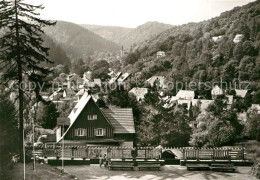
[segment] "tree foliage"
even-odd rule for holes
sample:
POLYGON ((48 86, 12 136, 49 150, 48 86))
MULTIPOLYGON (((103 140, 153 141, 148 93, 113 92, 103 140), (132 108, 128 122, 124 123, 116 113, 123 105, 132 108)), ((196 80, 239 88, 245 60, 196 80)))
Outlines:
POLYGON ((43 109, 43 113, 41 121, 41 126, 44 128, 49 129, 53 129, 57 124, 57 119, 59 116, 59 112, 58 112, 55 104, 51 102, 47 105, 45 105, 43 109))
POLYGON ((13 154, 18 152, 18 148, 17 144, 18 138, 18 127, 17 122, 16 111, 15 107, 11 101, 10 102, 8 94, 0 94, 0 140, 1 138, 0 147, 0 179, 2 176, 3 180, 6 176, 6 174, 8 169, 6 168, 10 167, 11 159, 11 158, 13 154))
POLYGON ((156 146, 159 145, 175 147, 188 146, 188 142, 190 137, 191 130, 189 126, 189 119, 187 110, 184 106, 180 106, 172 108, 164 108, 164 103, 159 97, 157 90, 150 90, 145 97, 145 101, 142 105, 143 108, 140 123, 137 127, 137 133, 138 143, 145 146, 150 145, 156 146))
POLYGON ((200 147, 204 146, 209 147, 217 147, 225 145, 230 145, 236 141, 240 136, 242 131, 242 127, 238 121, 236 112, 233 111, 227 107, 226 100, 223 96, 218 96, 214 103, 210 104, 206 111, 198 115, 196 119, 198 123, 197 128, 193 129, 193 133, 191 137, 190 144, 193 146, 200 147))
POLYGON ((19 133, 20 141, 20 156, 22 157, 23 128, 24 94, 25 92, 21 86, 24 81, 24 74, 27 73, 29 81, 33 82, 37 85, 34 89, 38 100, 43 100, 40 95, 40 87, 45 81, 46 76, 51 72, 46 68, 39 65, 42 63, 53 63, 48 58, 48 51, 49 49, 43 46, 43 41, 42 36, 43 32, 42 28, 46 26, 54 25, 55 23, 43 20, 38 18, 39 13, 36 12, 43 9, 42 5, 36 6, 25 3, 21 0, 2 0, 0 3, 0 29, 4 29, 4 35, 0 39, 0 62, 1 60, 0 68, 3 73, 3 79, 6 81, 17 80, 19 85, 19 121, 20 129, 19 133))

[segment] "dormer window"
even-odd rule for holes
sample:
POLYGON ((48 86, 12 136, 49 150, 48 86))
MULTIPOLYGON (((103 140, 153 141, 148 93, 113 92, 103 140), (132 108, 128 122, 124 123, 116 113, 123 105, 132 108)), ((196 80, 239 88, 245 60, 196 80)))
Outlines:
POLYGON ((97 115, 88 115, 88 120, 97 120, 97 115))

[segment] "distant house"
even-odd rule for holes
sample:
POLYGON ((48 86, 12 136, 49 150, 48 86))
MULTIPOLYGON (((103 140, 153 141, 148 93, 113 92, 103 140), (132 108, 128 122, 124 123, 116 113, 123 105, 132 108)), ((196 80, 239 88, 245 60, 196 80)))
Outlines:
POLYGON ((233 40, 234 43, 239 43, 243 38, 244 37, 243 34, 237 34, 233 40))
POLYGON ((248 110, 248 112, 250 112, 254 111, 259 114, 260 114, 260 104, 252 104, 252 105, 248 110))
POLYGON ((166 55, 167 54, 163 51, 158 51, 157 54, 157 58, 165 57, 166 55))
POLYGON ((59 101, 61 99, 68 98, 72 98, 76 95, 75 91, 71 90, 73 89, 65 88, 59 88, 51 94, 48 99, 48 100, 55 101, 59 101))
POLYGON ((145 97, 145 96, 148 92, 148 88, 143 88, 135 87, 133 88, 128 92, 134 94, 136 97, 137 101, 142 101, 145 97))
POLYGON ((223 37, 221 36, 215 36, 211 38, 213 39, 212 40, 215 42, 221 39, 223 37))
POLYGON ((83 83, 84 80, 78 75, 74 73, 69 75, 68 75, 66 79, 67 81, 67 88, 72 89, 72 88, 76 89, 78 85, 83 83))
POLYGON ((65 144, 98 145, 124 146, 132 147, 135 134, 135 129, 132 108, 119 108, 103 109, 98 107, 94 100, 92 96, 85 92, 84 94, 73 109, 68 118, 63 118, 58 120, 58 128, 56 134, 57 142, 61 142, 63 138, 65 144), (63 124, 64 126, 64 132, 63 129, 63 124))
POLYGON ((177 99, 180 100, 191 100, 195 98, 195 92, 194 91, 186 90, 180 90, 176 95, 177 99))
POLYGON ((89 87, 93 87, 92 88, 96 86, 102 87, 101 86, 102 84, 101 79, 97 78, 92 81, 87 82, 86 81, 85 86, 89 87))
POLYGON ((131 73, 125 73, 121 75, 117 80, 118 83, 121 84, 125 82, 131 77, 131 73))
POLYGON ((111 71, 107 74, 111 77, 113 77, 115 72, 113 71, 111 71))
POLYGON ((118 78, 123 74, 120 72, 118 72, 115 76, 110 79, 108 83, 111 84, 117 82, 118 78))
POLYGON ((76 94, 77 93, 73 90, 68 88, 65 88, 63 94, 63 96, 69 98, 73 98, 76 94))
POLYGON ((210 100, 200 99, 193 99, 192 102, 192 106, 198 106, 199 107, 201 112, 207 111, 206 110, 210 104, 211 104, 215 101, 214 100, 210 100))
POLYGON ((248 90, 245 90, 235 89, 236 95, 236 97, 242 98, 243 101, 245 101, 248 97, 249 96, 251 95, 248 93, 248 90))
POLYGON ((52 93, 49 97, 49 101, 50 99, 51 101, 56 99, 57 100, 63 96, 64 97, 65 96, 66 98, 66 94, 64 94, 62 88, 58 88, 57 90, 52 93))
POLYGON ((159 87, 164 87, 165 85, 165 83, 166 79, 162 76, 153 76, 145 81, 149 84, 150 84, 151 88, 152 87, 155 85, 157 85, 159 87))
POLYGON ((222 95, 223 94, 223 90, 217 85, 215 85, 211 91, 212 98, 215 99, 217 99, 215 98, 219 95, 222 95))

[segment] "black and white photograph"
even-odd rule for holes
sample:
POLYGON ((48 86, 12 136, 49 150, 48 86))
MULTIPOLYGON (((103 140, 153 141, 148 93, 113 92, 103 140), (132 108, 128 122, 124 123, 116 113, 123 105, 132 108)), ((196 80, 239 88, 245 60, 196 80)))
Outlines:
POLYGON ((260 180, 260 0, 0 0, 0 180, 166 180, 260 180))

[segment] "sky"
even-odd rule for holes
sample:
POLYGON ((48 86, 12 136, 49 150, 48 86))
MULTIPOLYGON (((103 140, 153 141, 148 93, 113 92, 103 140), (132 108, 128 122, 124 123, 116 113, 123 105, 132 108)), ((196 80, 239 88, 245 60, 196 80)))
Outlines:
POLYGON ((54 20, 61 20, 71 22, 78 24, 90 24, 116 26, 129 27, 133 28, 150 21, 156 21, 168 24, 179 25, 191 22, 197 22, 209 19, 219 15, 223 12, 231 9, 237 6, 241 6, 253 1, 255 0, 26 0, 26 2, 37 5, 42 4, 46 8, 40 12, 43 19, 54 20))

